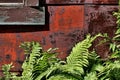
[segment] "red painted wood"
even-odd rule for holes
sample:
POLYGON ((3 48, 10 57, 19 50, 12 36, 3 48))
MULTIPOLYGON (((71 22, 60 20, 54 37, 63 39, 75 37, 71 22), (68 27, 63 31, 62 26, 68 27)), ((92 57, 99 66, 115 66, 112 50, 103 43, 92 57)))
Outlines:
MULTIPOLYGON (((44 49, 46 50, 49 48, 53 47, 53 48, 57 47, 59 48, 58 52, 60 52, 59 57, 59 58, 63 59, 70 53, 71 49, 75 43, 83 39, 86 32, 83 28, 84 28, 83 26, 84 16, 83 18, 84 12, 84 6, 50 6, 48 7, 49 17, 46 16, 46 21, 50 20, 49 23, 45 23, 47 24, 43 26, 0 26, 1 27, 0 32, 0 54, 0 66, 6 63, 10 63, 13 62, 16 67, 12 70, 17 71, 21 70, 21 66, 22 62, 24 59, 24 55, 23 50, 18 47, 19 46, 21 42, 28 41, 36 41, 40 42, 44 49), (43 30, 45 31, 42 31, 43 30)), ((48 15, 47 12, 46 14, 48 15)))
POLYGON ((51 22, 50 21, 51 26, 57 26, 55 28, 53 27, 50 29, 53 31, 57 30, 57 31, 61 30, 65 30, 79 28, 79 26, 82 30, 84 23, 83 24, 84 18, 84 16, 83 18, 84 12, 84 6, 63 6, 59 7, 61 6, 57 6, 53 7, 55 6, 50 6, 49 8, 50 12, 50 16, 51 22))

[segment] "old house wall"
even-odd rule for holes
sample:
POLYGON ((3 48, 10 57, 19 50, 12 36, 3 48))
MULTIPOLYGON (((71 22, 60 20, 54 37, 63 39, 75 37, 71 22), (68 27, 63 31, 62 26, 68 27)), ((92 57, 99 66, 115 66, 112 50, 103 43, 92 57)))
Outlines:
MULTIPOLYGON (((12 70, 15 71, 21 71, 21 65, 24 59, 24 57, 23 50, 19 48, 20 43, 24 42, 25 41, 39 41, 45 50, 52 47, 55 48, 59 48, 58 52, 60 52, 58 56, 59 56, 59 58, 63 59, 67 56, 68 56, 71 50, 71 49, 74 45, 76 43, 84 39, 85 35, 88 33, 95 34, 100 32, 104 33, 107 32, 112 36, 115 29, 116 24, 115 23, 116 18, 112 16, 112 12, 115 11, 117 11, 118 1, 116 0, 46 0, 46 3, 44 4, 46 12, 45 13, 45 25, 38 25, 34 26, 30 25, 29 26, 19 25, 0 25, 0 66, 6 63, 10 63, 13 62, 13 63, 15 66, 16 67, 12 70)), ((103 53, 99 53, 103 55, 105 54, 103 53)), ((44 2, 43 0, 40 1, 44 2)))

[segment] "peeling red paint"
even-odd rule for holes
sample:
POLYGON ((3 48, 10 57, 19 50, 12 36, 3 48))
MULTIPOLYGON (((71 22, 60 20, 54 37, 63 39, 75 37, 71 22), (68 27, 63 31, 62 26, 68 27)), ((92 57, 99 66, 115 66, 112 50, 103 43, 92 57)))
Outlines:
POLYGON ((84 12, 84 6, 50 6, 49 8, 51 23, 50 21, 50 26, 57 26, 55 28, 51 27, 49 28, 53 31, 66 30, 77 28, 78 28, 78 27, 82 29, 84 24, 83 22, 84 20, 84 16, 83 18, 84 12))

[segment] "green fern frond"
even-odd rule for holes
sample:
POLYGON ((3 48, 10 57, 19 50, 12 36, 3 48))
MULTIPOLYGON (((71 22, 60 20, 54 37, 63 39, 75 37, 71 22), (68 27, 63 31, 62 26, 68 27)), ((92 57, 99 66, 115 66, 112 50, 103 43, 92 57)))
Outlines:
POLYGON ((97 76, 96 72, 90 72, 92 73, 88 73, 84 78, 84 80, 99 80, 97 76))
POLYGON ((53 72, 55 69, 56 71, 56 66, 58 65, 55 65, 60 63, 58 63, 59 59, 56 58, 56 53, 54 51, 57 49, 52 49, 52 48, 47 51, 48 52, 44 51, 42 52, 40 57, 36 60, 36 64, 34 64, 33 76, 32 74, 33 78, 33 80, 35 79, 36 80, 40 80, 44 77, 50 76, 48 75, 53 72))
POLYGON ((86 39, 81 42, 79 42, 79 43, 75 45, 75 48, 74 46, 71 53, 67 58, 67 64, 71 65, 71 64, 76 66, 83 67, 87 67, 87 66, 89 63, 88 59, 89 55, 89 50, 87 50, 91 47, 92 43, 97 37, 101 36, 103 35, 99 34, 94 37, 91 37, 89 34, 86 38, 86 39))
POLYGON ((105 70, 99 74, 105 75, 104 76, 104 79, 110 78, 108 79, 112 80, 119 80, 120 79, 119 75, 120 75, 119 71, 120 73, 120 62, 119 61, 109 62, 111 61, 107 62, 104 62, 107 64, 103 67, 105 67, 105 70))
POLYGON ((9 80, 13 77, 12 76, 10 72, 10 69, 14 67, 12 64, 13 63, 9 64, 6 64, 2 66, 2 68, 5 80, 9 80))
POLYGON ((91 72, 98 71, 96 72, 100 72, 104 71, 105 68, 102 64, 98 63, 96 64, 94 64, 91 70, 91 72))
POLYGON ((34 79, 37 80, 41 80, 45 77, 46 80, 51 74, 52 76, 52 73, 58 69, 59 69, 60 65, 61 64, 55 63, 57 64, 50 67, 46 70, 40 74, 34 79))
POLYGON ((46 55, 48 54, 44 55, 39 59, 37 60, 37 64, 34 65, 33 75, 34 79, 46 71, 50 66, 49 61, 48 61, 50 57, 50 54, 46 55))
POLYGON ((29 62, 30 66, 32 64, 33 65, 36 61, 38 56, 39 58, 40 56, 40 51, 42 48, 38 42, 32 42, 32 50, 31 51, 33 52, 30 53, 29 62))
POLYGON ((76 44, 75 47, 74 46, 71 53, 67 58, 67 59, 66 63, 67 61, 66 65, 65 65, 62 67, 61 68, 62 71, 67 73, 70 74, 78 79, 81 79, 81 77, 84 73, 84 67, 88 67, 89 63, 89 60, 88 60, 91 55, 90 54, 89 50, 87 50, 91 47, 92 43, 97 37, 101 36, 103 35, 99 34, 93 37, 92 38, 90 34, 88 35, 87 35, 86 39, 83 40, 83 41, 76 44))
POLYGON ((26 42, 22 43, 20 47, 23 48, 27 55, 26 57, 27 57, 22 66, 23 70, 23 71, 22 75, 23 79, 32 80, 32 73, 34 69, 32 68, 34 68, 34 64, 35 64, 37 59, 41 56, 41 53, 40 53, 42 50, 42 48, 38 42, 26 42))
POLYGON ((65 73, 70 75, 77 79, 80 79, 78 80, 82 79, 81 75, 82 76, 83 73, 84 75, 84 69, 83 68, 78 66, 79 65, 74 66, 76 65, 64 65, 60 67, 59 66, 59 71, 60 69, 61 73, 65 73))
POLYGON ((120 78, 120 68, 116 68, 112 69, 109 73, 109 78, 112 80, 119 80, 120 78))
POLYGON ((58 74, 60 75, 56 75, 52 76, 48 79, 46 80, 79 80, 77 79, 72 76, 65 74, 58 74))

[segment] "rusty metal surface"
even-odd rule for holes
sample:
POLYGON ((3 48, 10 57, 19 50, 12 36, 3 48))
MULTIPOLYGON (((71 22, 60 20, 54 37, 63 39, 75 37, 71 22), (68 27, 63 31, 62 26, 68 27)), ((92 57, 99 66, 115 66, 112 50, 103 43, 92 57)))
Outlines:
POLYGON ((88 3, 97 4, 118 4, 118 0, 46 0, 46 3, 49 4, 84 4, 88 3))
POLYGON ((29 7, 0 7, 0 25, 41 25, 45 24, 45 12, 43 11, 38 10, 40 9, 36 9, 29 7))
MULTIPOLYGON (((93 35, 100 33, 109 33, 107 34, 111 37, 115 35, 114 34, 116 30, 116 19, 113 15, 114 10, 115 11, 118 11, 118 7, 116 6, 98 6, 95 5, 91 6, 86 6, 85 9, 85 16, 86 14, 85 19, 85 26, 89 28, 87 29, 90 31, 87 31, 93 35)), ((107 52, 109 51, 108 44, 104 44, 104 45, 97 46, 96 49, 96 50, 101 57, 105 58, 107 57, 109 53, 107 52)), ((95 45, 103 39, 99 38, 95 41, 95 45)))

